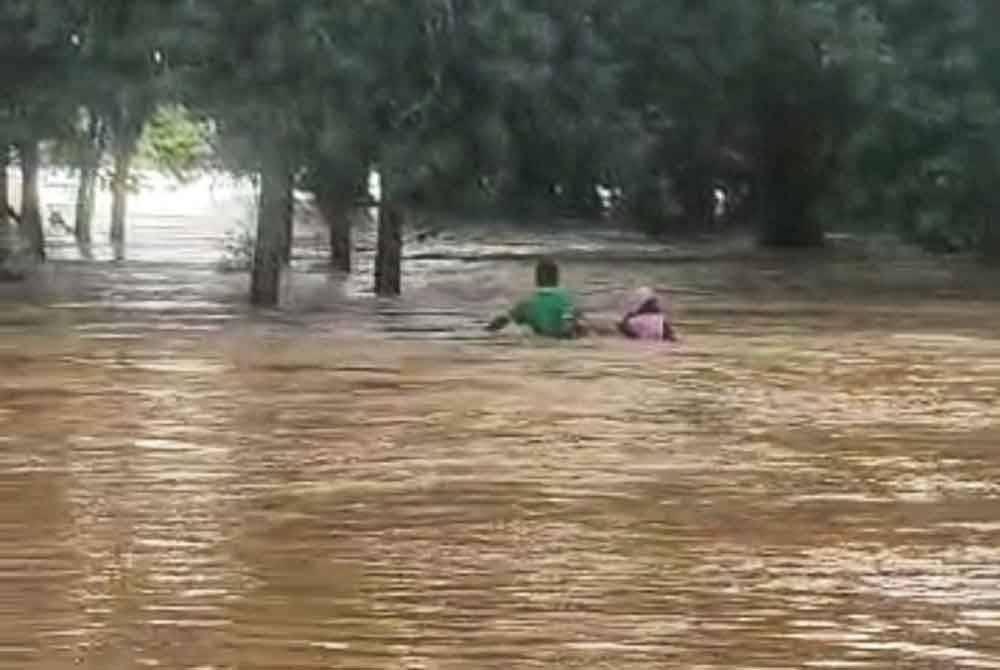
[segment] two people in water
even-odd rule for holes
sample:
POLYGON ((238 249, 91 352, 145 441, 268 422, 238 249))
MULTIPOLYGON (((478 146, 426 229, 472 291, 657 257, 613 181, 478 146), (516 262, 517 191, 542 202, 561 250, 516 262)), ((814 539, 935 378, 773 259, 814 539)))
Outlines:
MULTIPOLYGON (((536 335, 554 338, 575 338, 602 330, 587 321, 567 290, 560 286, 558 265, 551 258, 541 258, 535 268, 536 289, 532 295, 518 303, 508 312, 497 317, 487 325, 487 330, 497 331, 512 323, 530 327, 536 335)), ((677 341, 677 335, 667 312, 656 293, 649 288, 643 287, 633 292, 626 301, 624 315, 617 325, 617 331, 630 339, 677 341)))

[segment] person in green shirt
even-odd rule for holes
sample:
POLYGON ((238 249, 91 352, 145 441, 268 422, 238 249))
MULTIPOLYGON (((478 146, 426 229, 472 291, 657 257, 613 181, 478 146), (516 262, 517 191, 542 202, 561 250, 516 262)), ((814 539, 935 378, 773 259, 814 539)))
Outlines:
POLYGON ((554 338, 573 338, 585 334, 581 314, 568 291, 559 286, 559 267, 552 258, 543 258, 538 261, 535 271, 537 289, 533 294, 520 302, 507 313, 497 317, 486 326, 488 331, 499 331, 512 322, 521 325, 529 326, 536 335, 554 338))

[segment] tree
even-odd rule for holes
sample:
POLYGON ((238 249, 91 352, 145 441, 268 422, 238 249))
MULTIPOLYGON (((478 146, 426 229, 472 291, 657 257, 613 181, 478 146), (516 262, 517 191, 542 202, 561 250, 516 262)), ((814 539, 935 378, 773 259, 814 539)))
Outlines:
POLYGON ((112 197, 110 239, 120 254, 125 242, 128 194, 131 187, 131 167, 144 127, 156 111, 168 85, 168 54, 182 50, 183 39, 178 30, 183 11, 189 4, 174 0, 159 2, 151 0, 83 0, 79 12, 80 24, 73 37, 78 47, 77 73, 86 76, 89 88, 81 95, 81 104, 95 121, 88 121, 87 137, 93 140, 85 154, 86 164, 81 165, 81 175, 88 177, 94 168, 93 157, 99 156, 105 133, 112 160, 111 185, 112 197))
MULTIPOLYGON (((39 142, 54 133, 70 103, 64 93, 69 77, 69 65, 74 55, 69 38, 74 17, 66 4, 50 2, 30 2, 26 0, 10 0, 0 10, 0 76, 5 84, 5 96, 0 105, 0 146, 6 154, 12 144, 17 147, 22 176, 22 210, 18 217, 22 235, 29 241, 29 252, 38 259, 45 259, 45 244, 38 190, 39 142)), ((6 215, 9 208, 5 203, 0 203, 6 215)))
POLYGON ((887 29, 886 51, 894 66, 877 122, 855 147, 856 167, 852 188, 855 213, 867 220, 891 219, 904 236, 932 250, 949 252, 972 248, 996 254, 996 215, 1000 209, 993 185, 1000 176, 1000 86, 996 66, 998 54, 988 26, 999 17, 994 3, 966 0, 948 4, 919 0, 878 3, 878 11, 887 29))
POLYGON ((188 78, 191 88, 185 101, 198 113, 212 117, 217 125, 216 148, 225 165, 236 172, 257 174, 260 190, 250 296, 253 305, 276 306, 280 296, 281 267, 287 260, 290 248, 294 177, 302 163, 300 148, 308 136, 301 132, 294 112, 298 97, 308 90, 308 75, 314 66, 302 58, 301 35, 297 33, 304 6, 291 3, 261 2, 248 7, 231 0, 200 7, 200 30, 206 31, 202 57, 193 58, 194 65, 188 78))
POLYGON ((155 111, 145 126, 144 131, 138 142, 137 162, 171 174, 180 181, 188 180, 208 164, 211 151, 211 131, 209 124, 197 121, 184 105, 174 104, 164 104, 155 111))

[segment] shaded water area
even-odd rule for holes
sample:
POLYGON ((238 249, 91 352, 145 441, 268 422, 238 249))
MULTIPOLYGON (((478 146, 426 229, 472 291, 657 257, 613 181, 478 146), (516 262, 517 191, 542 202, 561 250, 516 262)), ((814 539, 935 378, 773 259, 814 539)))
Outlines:
POLYGON ((331 277, 315 270, 323 252, 306 229, 281 312, 252 313, 244 305, 246 277, 214 273, 219 231, 142 220, 133 225, 134 250, 123 263, 59 260, 22 287, 0 287, 0 668, 420 668, 1000 668, 1000 314, 995 277, 969 266, 912 257, 723 255, 696 261, 690 251, 615 234, 468 230, 412 246, 404 299, 382 303, 367 296, 367 254, 356 278, 331 277), (530 254, 543 248, 565 253, 565 276, 594 314, 612 317, 623 291, 640 282, 669 288, 685 343, 671 350, 608 339, 554 345, 512 335, 484 338, 480 323, 530 284, 530 254))

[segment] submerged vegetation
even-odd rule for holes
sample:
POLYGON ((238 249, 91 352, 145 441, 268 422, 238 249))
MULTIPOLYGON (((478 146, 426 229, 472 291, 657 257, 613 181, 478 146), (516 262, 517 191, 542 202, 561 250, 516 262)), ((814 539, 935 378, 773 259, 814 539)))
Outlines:
POLYGON ((12 217, 0 182, 0 228, 17 225, 31 255, 44 259, 45 241, 34 177, 43 159, 73 165, 80 177, 74 234, 89 243, 95 184, 105 168, 113 194, 111 240, 123 245, 132 166, 154 166, 184 179, 209 166, 259 176, 260 201, 253 257, 255 301, 273 302, 290 243, 294 188, 310 191, 331 230, 332 263, 350 269, 350 211, 364 198, 370 169, 382 177, 378 289, 389 294, 399 291, 400 226, 413 208, 622 216, 652 232, 701 231, 723 225, 748 224, 765 245, 804 247, 821 245, 832 226, 898 234, 936 252, 972 250, 1000 256, 1000 227, 995 183, 1000 175, 1000 78, 991 31, 1000 9, 986 0, 762 0, 755 2, 660 0, 625 0, 620 3, 468 0, 372 1, 334 4, 308 0, 265 0, 248 5, 234 0, 75 0, 58 4, 17 0, 0 8, 0 72, 7 94, 0 106, 0 172, 13 163, 24 172, 22 210, 12 217))

